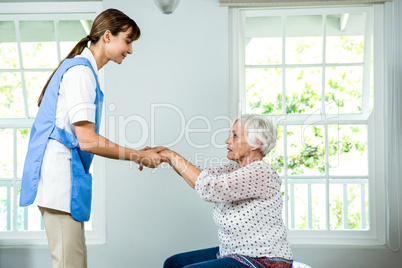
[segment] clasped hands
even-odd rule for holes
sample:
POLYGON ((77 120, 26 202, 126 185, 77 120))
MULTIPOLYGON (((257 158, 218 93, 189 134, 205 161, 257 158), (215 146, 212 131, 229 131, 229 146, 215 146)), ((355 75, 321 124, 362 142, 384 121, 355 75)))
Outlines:
POLYGON ((169 164, 169 157, 172 152, 172 151, 162 146, 160 146, 152 148, 148 146, 140 150, 141 152, 139 163, 139 170, 142 171, 144 166, 150 168, 155 168, 160 164, 163 162, 168 162, 169 164))

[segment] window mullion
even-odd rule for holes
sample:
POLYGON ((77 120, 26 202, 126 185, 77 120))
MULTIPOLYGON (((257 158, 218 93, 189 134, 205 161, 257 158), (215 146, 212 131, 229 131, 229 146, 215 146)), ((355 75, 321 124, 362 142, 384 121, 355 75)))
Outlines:
POLYGON ((240 52, 239 57, 242 64, 239 65, 238 73, 242 75, 239 75, 239 87, 242 89, 238 92, 240 92, 239 101, 237 104, 238 105, 236 113, 237 118, 238 117, 247 111, 246 106, 247 108, 246 101, 247 90, 246 79, 245 57, 245 17, 240 15, 241 21, 242 22, 238 24, 239 28, 239 38, 236 45, 240 48, 239 51, 240 52))
MULTIPOLYGON (((39 70, 37 69, 28 68, 20 69, 22 68, 18 68, 14 69, 0 69, 0 73, 6 72, 7 73, 11 72, 9 71, 22 72, 34 72, 39 70)), ((40 71, 54 71, 54 69, 48 68, 40 68, 40 71)))
POLYGON ((310 183, 308 183, 308 189, 307 193, 308 197, 308 229, 313 229, 313 225, 312 208, 312 184, 310 183))
POLYGON ((61 56, 60 45, 58 33, 58 20, 54 20, 55 34, 56 42, 57 52, 58 58, 58 62, 61 62, 61 56))
POLYGON ((327 19, 327 15, 323 15, 323 37, 322 64, 322 82, 321 101, 321 117, 324 118, 325 118, 325 85, 326 85, 325 80, 325 70, 326 64, 325 66, 326 58, 326 31, 327 19))
POLYGON ((13 232, 17 231, 18 210, 19 203, 18 202, 18 195, 17 186, 18 168, 18 164, 17 159, 18 161, 17 154, 17 128, 13 128, 13 169, 14 171, 13 182, 13 226, 12 230, 13 232))
MULTIPOLYGON (((287 143, 287 124, 283 124, 284 142, 284 149, 283 147, 284 153, 284 175, 286 179, 286 187, 290 186, 290 192, 289 194, 288 188, 286 188, 286 192, 290 195, 290 225, 292 229, 295 229, 295 211, 294 184, 292 183, 289 184, 288 179, 289 179, 287 175, 288 173, 288 164, 287 143)), ((288 200, 286 200, 285 203, 287 206, 287 210, 286 219, 288 226, 289 224, 288 213, 289 209, 288 205, 288 200)))
POLYGON ((283 127, 283 135, 284 143, 283 141, 284 146, 283 151, 284 149, 284 173, 287 179, 288 173, 288 162, 287 145, 287 124, 284 124, 283 127))
POLYGON ((289 207, 289 197, 288 185, 288 180, 287 176, 284 180, 284 185, 285 189, 284 193, 284 200, 285 218, 285 222, 286 226, 289 226, 289 215, 288 217, 289 210, 288 205, 289 207))
POLYGON ((365 199, 365 184, 360 184, 361 189, 361 229, 365 230, 366 228, 366 216, 365 199))
POLYGON ((347 183, 343 184, 343 198, 342 207, 343 213, 342 211, 343 219, 343 225, 344 229, 348 229, 348 196, 347 183))
POLYGON ((18 161, 17 152, 17 127, 14 127, 13 130, 13 166, 14 174, 13 179, 16 180, 18 179, 18 164, 17 159, 18 161))
MULTIPOLYGON (((292 197, 293 199, 293 194, 291 191, 289 194, 289 178, 287 174, 287 166, 288 168, 287 161, 287 126, 285 123, 283 126, 283 140, 284 138, 283 147, 283 169, 285 180, 285 221, 288 227, 289 227, 289 195, 292 202, 292 197)), ((295 203, 290 202, 291 209, 290 210, 293 216, 294 204, 295 203)), ((291 219, 293 218, 292 216, 291 219)))
POLYGON ((364 34, 364 59, 363 72, 362 95, 362 113, 368 117, 369 110, 370 88, 371 66, 371 53, 373 26, 372 28, 373 23, 373 19, 372 12, 370 11, 366 13, 366 22, 364 34))
POLYGON ((290 197, 291 203, 291 223, 290 225, 292 229, 296 229, 295 226, 295 196, 294 198, 295 193, 294 189, 294 185, 292 182, 290 185, 290 197))
MULTIPOLYGON (((325 160, 325 208, 326 226, 326 230, 330 230, 330 206, 329 197, 330 193, 329 188, 329 143, 328 126, 329 125, 325 124, 325 156, 324 154, 325 160)), ((325 105, 325 90, 326 82, 325 84, 326 75, 325 70, 326 72, 326 47, 327 25, 327 16, 325 13, 323 16, 323 21, 322 30, 323 34, 322 67, 322 76, 321 111, 321 117, 322 119, 326 118, 325 105)))
POLYGON ((16 36, 18 49, 19 57, 20 70, 22 87, 24 103, 25 113, 26 118, 29 118, 29 113, 27 96, 27 92, 26 85, 24 68, 23 61, 21 45, 21 38, 19 28, 19 21, 15 21, 16 36))
POLYGON ((11 229, 11 217, 12 213, 11 202, 10 203, 11 197, 11 186, 12 184, 6 182, 7 184, 7 201, 8 199, 7 206, 7 230, 10 231, 11 229))
POLYGON ((29 211, 28 207, 25 207, 23 208, 24 212, 24 230, 28 231, 26 230, 28 230, 28 226, 29 214, 28 216, 29 211))
MULTIPOLYGON (((317 67, 322 67, 324 63, 311 63, 305 64, 295 63, 293 64, 263 64, 255 65, 257 64, 251 65, 245 65, 246 68, 254 69, 269 68, 276 68, 280 67, 293 68, 317 67)), ((345 67, 360 66, 364 66, 364 63, 326 63, 325 66, 328 67, 345 67)))
POLYGON ((286 114, 286 71, 285 67, 286 47, 286 43, 285 45, 286 39, 286 17, 284 16, 282 16, 282 67, 281 65, 282 71, 282 114, 286 114))
POLYGON ((328 125, 325 125, 325 193, 326 191, 325 198, 325 205, 326 225, 326 230, 330 230, 330 205, 329 198, 330 194, 329 187, 329 148, 328 125))

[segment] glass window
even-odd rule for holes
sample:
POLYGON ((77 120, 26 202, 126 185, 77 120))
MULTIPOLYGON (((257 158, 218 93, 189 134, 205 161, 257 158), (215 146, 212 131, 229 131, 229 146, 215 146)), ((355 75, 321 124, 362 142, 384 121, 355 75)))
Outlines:
POLYGON ((233 9, 233 22, 240 26, 234 26, 234 43, 240 44, 234 56, 240 68, 233 68, 233 77, 238 77, 236 93, 242 110, 247 113, 265 115, 276 122, 278 129, 278 137, 276 148, 265 158, 278 172, 282 180, 282 193, 284 197, 284 222, 290 230, 290 237, 300 230, 325 232, 329 237, 336 238, 333 230, 353 230, 370 237, 373 225, 369 216, 373 208, 368 200, 372 190, 369 186, 375 179, 369 171, 369 163, 375 158, 369 158, 368 150, 373 150, 369 128, 374 128, 372 117, 374 104, 372 47, 373 33, 373 7, 339 7, 284 9, 251 9, 243 8, 233 9))

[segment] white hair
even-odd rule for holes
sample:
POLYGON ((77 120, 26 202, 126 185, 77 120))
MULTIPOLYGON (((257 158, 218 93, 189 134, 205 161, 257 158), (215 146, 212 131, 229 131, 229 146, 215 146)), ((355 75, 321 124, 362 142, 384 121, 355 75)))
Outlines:
POLYGON ((252 147, 259 147, 260 150, 263 157, 265 156, 275 147, 277 138, 277 129, 274 123, 269 119, 263 118, 262 116, 252 115, 244 115, 235 121, 235 124, 238 120, 242 126, 247 134, 247 143, 252 147))

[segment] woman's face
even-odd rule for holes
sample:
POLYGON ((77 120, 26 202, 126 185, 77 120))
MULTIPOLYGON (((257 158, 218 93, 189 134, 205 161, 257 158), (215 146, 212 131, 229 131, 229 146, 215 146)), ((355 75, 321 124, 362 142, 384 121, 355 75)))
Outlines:
POLYGON ((114 36, 111 34, 109 34, 109 41, 107 50, 108 58, 113 61, 119 64, 121 64, 124 59, 128 54, 132 54, 132 41, 129 37, 131 32, 131 28, 128 29, 128 30, 124 32, 120 32, 118 35, 114 36))
POLYGON ((239 122, 237 120, 233 126, 231 130, 229 138, 224 142, 228 145, 227 147, 228 151, 227 158, 240 164, 251 154, 252 150, 252 149, 247 142, 247 133, 239 122))

